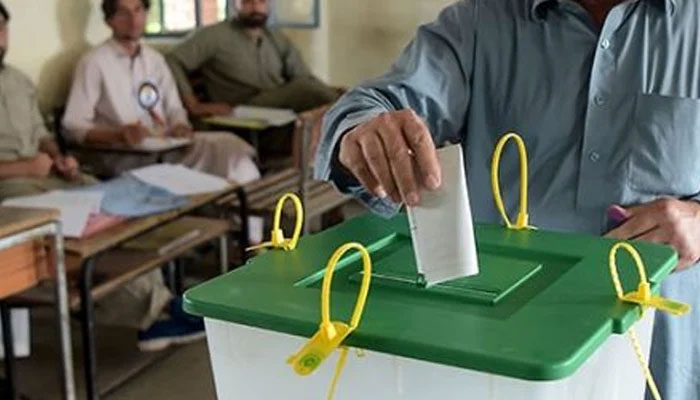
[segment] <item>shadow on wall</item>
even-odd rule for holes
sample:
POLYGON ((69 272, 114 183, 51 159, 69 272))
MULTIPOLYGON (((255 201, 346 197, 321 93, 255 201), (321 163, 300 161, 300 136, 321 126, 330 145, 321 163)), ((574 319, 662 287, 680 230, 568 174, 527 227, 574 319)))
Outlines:
POLYGON ((86 36, 88 24, 91 13, 95 11, 91 0, 57 0, 56 7, 56 16, 61 42, 61 50, 57 53, 50 56, 43 66, 39 75, 38 90, 41 109, 45 112, 49 112, 66 104, 75 68, 82 55, 91 48, 86 36))

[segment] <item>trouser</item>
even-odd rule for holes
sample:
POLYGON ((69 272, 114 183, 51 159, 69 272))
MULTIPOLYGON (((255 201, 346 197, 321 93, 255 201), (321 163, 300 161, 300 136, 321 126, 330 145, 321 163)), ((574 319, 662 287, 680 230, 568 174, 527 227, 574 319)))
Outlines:
POLYGON ((164 309, 174 296, 165 285, 162 272, 159 268, 130 282, 119 290, 107 296, 96 303, 95 311, 97 321, 101 324, 127 327, 142 330, 146 330, 163 315, 164 309))
MULTIPOLYGON (((698 340, 698 333, 700 326, 700 266, 698 265, 683 271, 671 274, 661 285, 661 296, 686 303, 691 305, 691 311, 686 315, 679 317, 658 311, 655 315, 655 322, 650 360, 650 366, 660 392, 664 399, 677 400, 695 400, 700 399, 700 344, 698 340)), ((647 391, 647 400, 653 399, 651 393, 647 391)))
MULTIPOLYGON (((162 315, 163 310, 173 296, 165 285, 161 271, 156 270, 151 273, 144 275, 129 283, 116 292, 104 298, 96 303, 96 317, 98 322, 102 324, 116 325, 140 329, 146 329, 162 315)), ((37 195, 49 191, 75 188, 81 186, 97 183, 96 179, 87 175, 82 175, 78 180, 69 182, 55 174, 46 178, 23 178, 0 180, 0 200, 15 197, 37 195)))

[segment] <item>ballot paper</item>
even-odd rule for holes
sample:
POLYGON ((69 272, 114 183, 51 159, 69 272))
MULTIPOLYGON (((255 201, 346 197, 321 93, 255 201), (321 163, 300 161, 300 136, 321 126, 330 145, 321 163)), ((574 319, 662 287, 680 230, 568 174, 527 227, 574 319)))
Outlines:
POLYGON ((222 191, 231 187, 231 183, 222 178, 212 175, 190 169, 182 165, 166 164, 157 164, 133 170, 128 173, 147 184, 161 188, 175 195, 186 196, 217 192, 222 191))
POLYGON ((163 151, 175 149, 186 146, 192 143, 192 139, 186 138, 164 137, 149 136, 149 137, 144 138, 142 142, 135 146, 138 149, 148 151, 163 151))
POLYGON ((442 171, 442 185, 437 191, 421 193, 421 202, 419 206, 407 208, 413 245, 419 274, 423 276, 428 286, 434 285, 459 278, 477 275, 479 271, 473 223, 467 189, 462 150, 461 145, 455 145, 438 150, 438 156, 442 171))
POLYGON ((277 127, 289 124, 295 121, 297 117, 293 110, 287 109, 272 108, 251 106, 236 106, 233 111, 233 117, 243 119, 260 121, 268 125, 277 127))
POLYGON ((3 205, 8 206, 28 208, 57 209, 60 213, 60 217, 62 225, 63 235, 69 238, 78 238, 82 237, 89 220, 91 214, 99 214, 104 194, 100 192, 58 191, 53 191, 44 194, 33 196, 20 197, 9 199, 3 202, 3 205))

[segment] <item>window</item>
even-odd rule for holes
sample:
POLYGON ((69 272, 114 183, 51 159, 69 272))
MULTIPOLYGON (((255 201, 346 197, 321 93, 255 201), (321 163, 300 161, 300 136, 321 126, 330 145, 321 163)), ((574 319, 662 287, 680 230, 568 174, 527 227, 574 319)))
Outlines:
MULTIPOLYGON (((169 35, 182 35, 198 27, 209 25, 230 18, 232 11, 230 4, 234 0, 153 0, 147 23, 146 33, 150 36, 169 35)), ((320 11, 319 0, 271 0, 273 9, 270 24, 277 26, 285 27, 314 28, 319 26, 320 11)))

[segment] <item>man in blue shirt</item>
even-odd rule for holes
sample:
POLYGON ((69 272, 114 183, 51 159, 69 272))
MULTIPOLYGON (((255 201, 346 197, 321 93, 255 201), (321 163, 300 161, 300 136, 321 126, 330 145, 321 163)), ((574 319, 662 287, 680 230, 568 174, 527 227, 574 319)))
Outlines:
MULTIPOLYGON (((450 141, 463 143, 468 183, 475 220, 500 223, 491 195, 489 170, 491 154, 500 135, 516 130, 525 138, 530 155, 530 217, 542 229, 588 232, 623 239, 638 239, 673 245, 681 257, 677 270, 662 287, 663 295, 695 305, 691 315, 673 319, 658 312, 652 350, 652 366, 666 399, 700 399, 700 347, 694 333, 700 328, 700 269, 692 267, 700 261, 700 45, 700 3, 692 0, 462 0, 444 10, 436 22, 422 27, 390 72, 351 91, 332 108, 326 118, 316 166, 319 177, 333 180, 340 188, 356 195, 378 214, 392 215, 402 203, 410 205, 420 203, 420 191, 440 187, 441 175, 435 149, 450 141), (606 209, 615 204, 623 206, 628 222, 607 233, 606 209)), ((514 213, 519 183, 517 157, 507 157, 501 169, 504 197, 514 213)))

